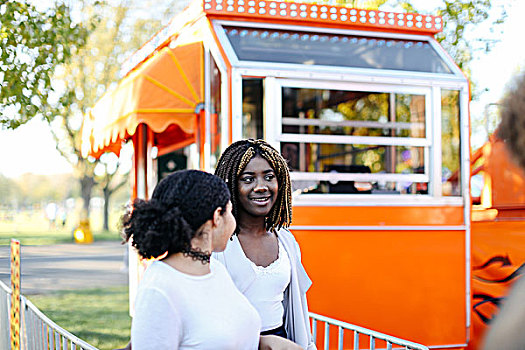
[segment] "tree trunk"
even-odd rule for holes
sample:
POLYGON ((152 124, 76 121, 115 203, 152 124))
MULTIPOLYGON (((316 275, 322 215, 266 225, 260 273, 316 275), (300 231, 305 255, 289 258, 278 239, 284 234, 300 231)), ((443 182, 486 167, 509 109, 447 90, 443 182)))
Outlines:
POLYGON ((104 203, 103 222, 103 230, 108 231, 109 231, 109 202, 112 191, 108 188, 106 186, 103 190, 104 203))
POLYGON ((104 198, 104 205, 103 224, 103 229, 109 231, 109 205, 111 196, 116 192, 122 187, 128 183, 128 180, 126 176, 122 177, 116 186, 112 187, 110 185, 112 182, 113 177, 114 179, 114 174, 105 174, 105 180, 101 182, 105 184, 102 189, 104 198))
POLYGON ((85 219, 89 219, 89 215, 90 201, 92 193, 92 190, 95 184, 95 180, 92 176, 84 175, 80 180, 81 187, 81 191, 83 202, 83 214, 81 215, 85 216, 85 219))

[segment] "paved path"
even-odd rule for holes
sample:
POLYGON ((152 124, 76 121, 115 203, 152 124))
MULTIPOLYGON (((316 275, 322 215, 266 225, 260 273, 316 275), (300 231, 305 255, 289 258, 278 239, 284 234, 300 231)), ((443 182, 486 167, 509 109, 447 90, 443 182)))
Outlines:
MULTIPOLYGON (((109 242, 97 242, 88 245, 66 244, 35 246, 21 246, 22 288, 22 294, 26 295, 35 294, 43 294, 61 290, 81 289, 125 285, 128 283, 128 275, 124 267, 125 246, 116 241, 109 242)), ((0 280, 10 286, 10 246, 0 246, 0 280)))

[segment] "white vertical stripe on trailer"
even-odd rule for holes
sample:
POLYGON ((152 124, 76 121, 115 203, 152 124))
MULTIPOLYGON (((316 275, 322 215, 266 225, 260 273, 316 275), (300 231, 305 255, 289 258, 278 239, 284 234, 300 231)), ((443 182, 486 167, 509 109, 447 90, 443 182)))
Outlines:
POLYGON ((232 96, 232 142, 233 142, 243 139, 242 104, 242 92, 242 77, 238 71, 232 68, 232 88, 231 92, 232 96))
POLYGON ((281 105, 282 107, 282 99, 281 86, 277 83, 277 79, 274 77, 267 77, 264 81, 264 113, 264 130, 265 140, 280 152, 280 136, 282 132, 281 116, 282 112, 281 105))
POLYGON ((442 197, 442 185, 441 181, 442 175, 442 163, 441 130, 442 130, 441 123, 442 119, 441 100, 441 92, 439 87, 433 86, 432 89, 432 108, 427 111, 430 113, 430 124, 432 135, 432 144, 430 151, 432 155, 431 160, 432 181, 431 184, 431 195, 434 197, 442 197))
POLYGON ((466 264, 465 268, 466 274, 466 324, 467 328, 466 333, 466 342, 469 342, 471 322, 471 235, 471 208, 470 185, 470 160, 469 117, 469 88, 467 83, 460 89, 460 123, 461 131, 460 135, 461 153, 461 182, 463 191, 464 207, 464 219, 466 227, 465 238, 465 260, 466 264))

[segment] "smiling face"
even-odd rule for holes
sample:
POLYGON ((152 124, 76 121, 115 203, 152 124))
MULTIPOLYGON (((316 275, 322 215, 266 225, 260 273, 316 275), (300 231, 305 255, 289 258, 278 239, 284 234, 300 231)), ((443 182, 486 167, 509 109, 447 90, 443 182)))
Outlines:
POLYGON ((270 212, 277 199, 278 193, 278 181, 274 170, 266 160, 259 156, 255 156, 248 164, 239 176, 238 183, 239 209, 239 214, 248 214, 254 217, 266 217, 270 212))

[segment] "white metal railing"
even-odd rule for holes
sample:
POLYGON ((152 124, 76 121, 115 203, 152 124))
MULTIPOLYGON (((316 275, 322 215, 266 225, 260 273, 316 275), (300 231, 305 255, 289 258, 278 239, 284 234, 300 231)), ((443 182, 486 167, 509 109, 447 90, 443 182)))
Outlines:
POLYGON ((344 334, 345 330, 353 332, 353 349, 356 350, 360 349, 360 336, 362 335, 369 338, 369 346, 365 348, 372 350, 379 349, 376 345, 376 340, 379 340, 385 343, 385 349, 390 350, 396 349, 429 350, 427 346, 405 340, 385 334, 361 327, 320 315, 310 312, 309 315, 312 322, 312 333, 315 343, 317 339, 317 322, 324 322, 324 350, 330 349, 330 326, 335 326, 338 330, 338 342, 337 349, 342 350, 343 348, 344 334))
POLYGON ((0 349, 11 349, 10 342, 10 300, 11 290, 0 280, 0 349))
MULTIPOLYGON (((28 299, 21 295, 20 298, 21 303, 20 328, 20 348, 24 350, 74 350, 78 349, 91 350, 99 350, 59 326, 44 314, 32 303, 28 299)), ((10 338, 9 315, 11 289, 0 280, 0 349, 10 349, 10 338)))
MULTIPOLYGON (((59 326, 45 315, 32 303, 21 294, 20 337, 20 348, 24 350, 74 350, 78 349, 93 350, 99 350, 59 326)), ((376 339, 385 343, 385 349, 390 350, 396 349, 429 350, 426 346, 391 336, 314 313, 308 314, 312 320, 312 332, 315 343, 317 339, 317 322, 324 322, 324 350, 330 349, 330 326, 338 327, 338 344, 337 349, 342 350, 345 330, 353 332, 353 350, 360 349, 360 336, 369 337, 369 346, 365 349, 376 350, 376 339)), ((11 289, 0 280, 0 349, 11 349, 9 319, 11 289)))

